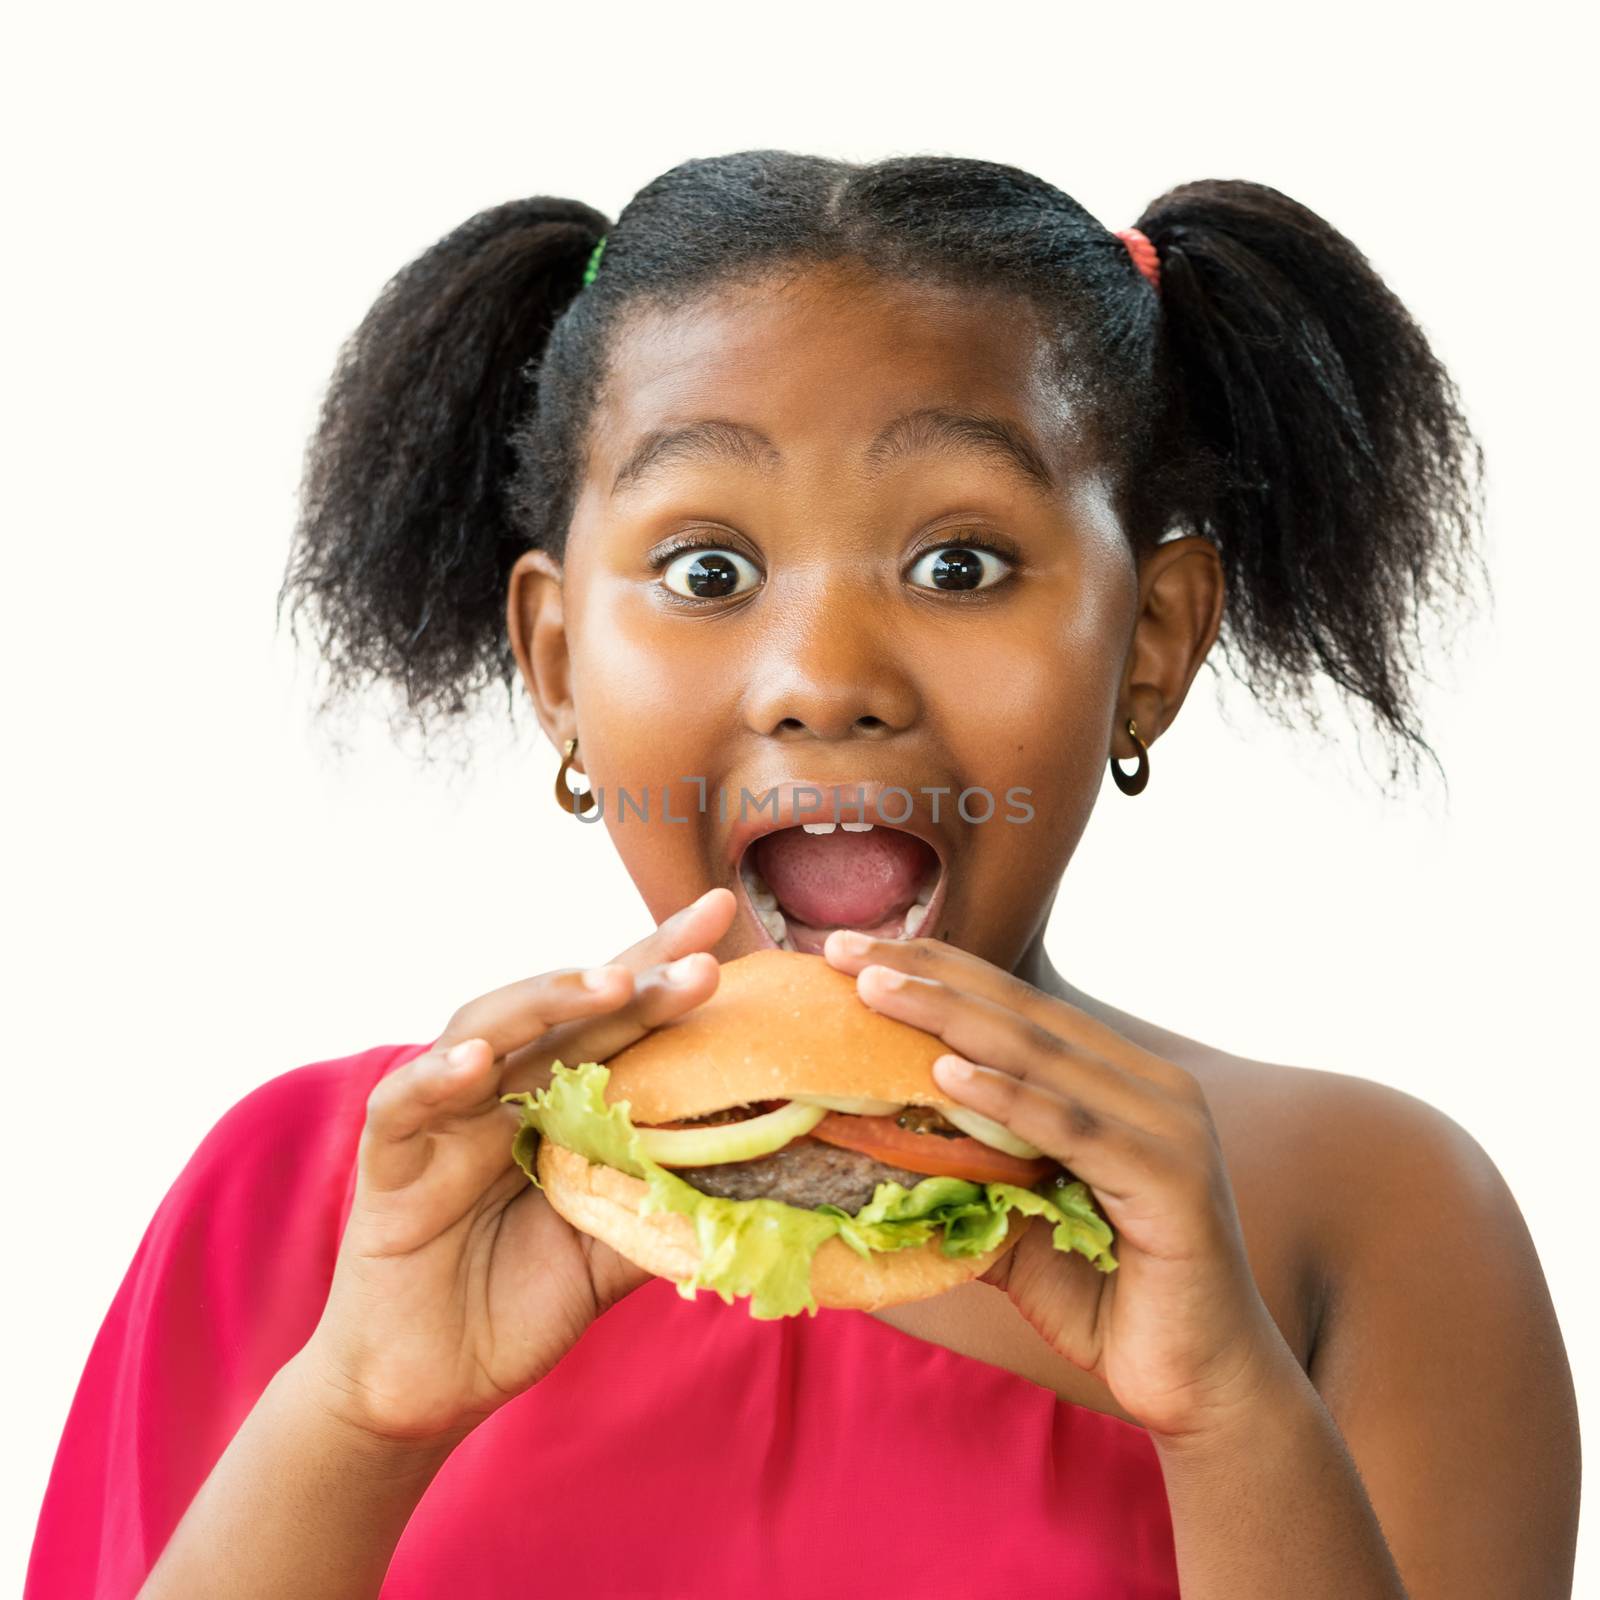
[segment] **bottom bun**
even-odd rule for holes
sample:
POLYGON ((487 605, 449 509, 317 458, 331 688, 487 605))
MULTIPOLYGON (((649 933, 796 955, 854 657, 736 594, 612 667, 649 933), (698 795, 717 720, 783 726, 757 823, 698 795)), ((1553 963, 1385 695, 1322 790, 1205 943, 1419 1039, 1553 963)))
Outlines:
MULTIPOLYGON (((577 1229, 599 1239, 651 1274, 680 1283, 692 1276, 700 1264, 693 1221, 680 1213, 656 1212, 641 1217, 637 1205, 649 1191, 646 1182, 616 1169, 593 1163, 567 1148, 541 1138, 535 1162, 539 1179, 553 1208, 577 1229)), ((973 1256, 945 1257, 937 1235, 922 1245, 893 1252, 873 1252, 865 1261, 838 1237, 827 1238, 814 1255, 809 1286, 820 1307, 869 1311, 933 1296, 979 1277, 1015 1244, 1030 1219, 1012 1209, 1005 1238, 989 1251, 973 1256)))

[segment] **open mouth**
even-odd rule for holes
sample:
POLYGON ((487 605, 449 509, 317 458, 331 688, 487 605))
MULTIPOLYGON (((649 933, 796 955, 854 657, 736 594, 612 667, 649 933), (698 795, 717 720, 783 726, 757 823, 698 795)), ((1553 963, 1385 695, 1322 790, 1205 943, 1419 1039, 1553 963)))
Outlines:
POLYGON ((738 864, 740 882, 762 943, 786 950, 820 954, 828 933, 841 926, 883 939, 931 938, 944 896, 947 874, 937 850, 916 835, 883 823, 811 822, 762 834, 745 849, 738 864))

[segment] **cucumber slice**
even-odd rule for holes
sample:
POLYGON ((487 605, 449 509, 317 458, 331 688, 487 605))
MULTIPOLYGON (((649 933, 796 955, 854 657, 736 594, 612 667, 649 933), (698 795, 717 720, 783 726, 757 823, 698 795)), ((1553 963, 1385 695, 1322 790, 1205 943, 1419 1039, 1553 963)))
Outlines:
POLYGON ((1045 1153, 1000 1124, 965 1107, 945 1107, 940 1109, 945 1118, 968 1135, 1000 1151, 1025 1159, 1037 1159, 1045 1153))
POLYGON ((903 1109, 901 1102, 879 1099, 809 1095, 794 1096, 797 1102, 822 1106, 841 1113, 874 1116, 890 1115, 903 1109))
POLYGON ((685 1129, 663 1129, 644 1126, 637 1128, 643 1154, 664 1167, 679 1167, 713 1165, 752 1159, 771 1153, 812 1130, 828 1113, 828 1108, 791 1101, 774 1111, 740 1122, 685 1129))

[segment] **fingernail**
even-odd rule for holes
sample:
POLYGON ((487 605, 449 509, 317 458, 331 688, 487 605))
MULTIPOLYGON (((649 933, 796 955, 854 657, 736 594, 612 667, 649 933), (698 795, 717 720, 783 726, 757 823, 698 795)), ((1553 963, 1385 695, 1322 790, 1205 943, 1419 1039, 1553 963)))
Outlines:
POLYGON ((906 974, 896 969, 885 966, 875 966, 868 969, 879 984, 888 989, 898 989, 906 983, 906 974))
POLYGON ((676 924, 685 918, 696 909, 713 890, 708 889, 667 919, 667 925, 676 924))
POLYGON ((696 957, 692 954, 672 962, 664 970, 665 981, 675 986, 685 986, 691 981, 696 957))
POLYGON ((449 1070, 458 1071, 464 1068, 471 1059, 475 1040, 468 1040, 459 1043, 446 1052, 444 1059, 449 1070))
POLYGON ((612 972, 617 969, 608 965, 585 970, 582 974, 581 981, 584 988, 593 991, 599 991, 609 987, 612 972))
POLYGON ((950 1055, 943 1055, 935 1059, 932 1070, 935 1080, 947 1087, 954 1088, 967 1086, 973 1081, 975 1074, 973 1064, 959 1057, 950 1055))
POLYGON ((867 936, 854 930, 838 930, 831 936, 836 942, 841 953, 851 956, 865 954, 871 942, 867 936))

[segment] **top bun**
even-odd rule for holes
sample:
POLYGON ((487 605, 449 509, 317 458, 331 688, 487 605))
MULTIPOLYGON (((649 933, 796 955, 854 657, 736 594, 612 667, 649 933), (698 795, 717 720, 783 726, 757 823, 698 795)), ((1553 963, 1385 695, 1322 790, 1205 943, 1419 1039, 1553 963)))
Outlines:
POLYGON ((631 1122, 648 1125, 698 1117, 733 1106, 800 1095, 868 1098, 944 1109, 960 1105, 939 1089, 931 1073, 932 1062, 950 1047, 933 1034, 872 1010, 858 995, 854 978, 837 970, 821 955, 767 948, 721 965, 718 988, 707 1000, 617 1053, 608 1063, 607 1103, 629 1102, 631 1122))

